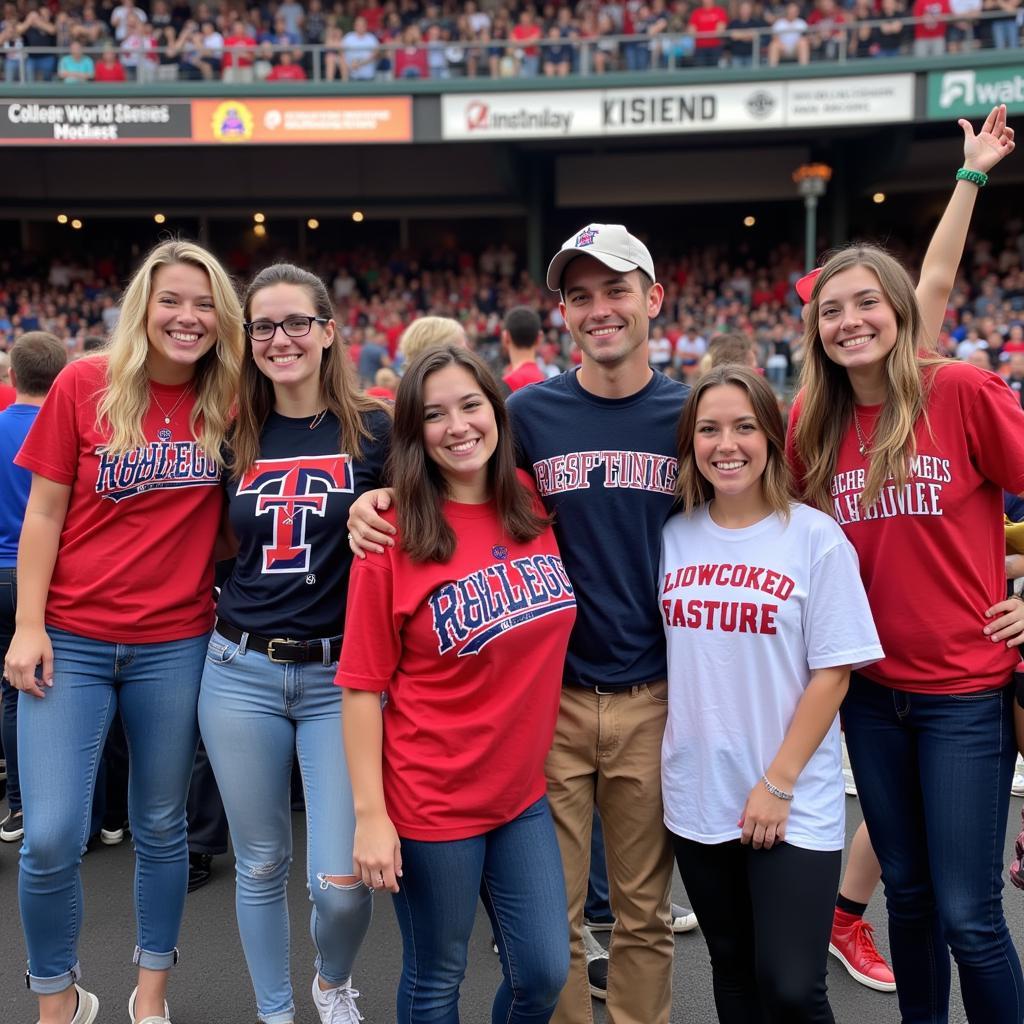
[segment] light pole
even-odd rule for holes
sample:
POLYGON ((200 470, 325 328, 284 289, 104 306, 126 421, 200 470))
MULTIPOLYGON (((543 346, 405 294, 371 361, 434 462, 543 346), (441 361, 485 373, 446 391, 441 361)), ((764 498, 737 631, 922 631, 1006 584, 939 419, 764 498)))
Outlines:
POLYGON ((827 184, 832 175, 832 168, 822 163, 802 165, 794 171, 792 177, 797 186, 799 194, 803 196, 805 209, 805 273, 809 273, 814 267, 816 259, 816 216, 818 200, 825 193, 827 184))

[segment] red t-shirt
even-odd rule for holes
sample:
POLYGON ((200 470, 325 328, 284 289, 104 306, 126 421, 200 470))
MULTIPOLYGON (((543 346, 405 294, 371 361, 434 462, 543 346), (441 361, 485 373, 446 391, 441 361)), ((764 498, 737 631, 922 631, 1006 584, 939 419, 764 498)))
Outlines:
MULTIPOLYGON (((701 6, 694 9, 690 15, 689 24, 696 33, 716 32, 725 28, 728 23, 728 16, 723 8, 716 6, 708 8, 701 6)), ((723 41, 722 37, 702 37, 698 36, 695 41, 696 48, 709 48, 722 46, 723 41)))
MULTIPOLYGON (((915 0, 912 11, 913 17, 917 18, 938 17, 951 14, 949 0, 915 0)), ((929 24, 928 22, 920 22, 914 25, 914 34, 916 39, 942 38, 946 37, 947 22, 937 22, 929 24)))
POLYGON ((510 391, 514 392, 528 384, 542 381, 547 379, 535 362, 529 362, 524 364, 517 369, 504 375, 503 379, 510 391))
POLYGON ((15 403, 16 391, 14 387, 7 385, 0 384, 0 412, 15 403))
POLYGON ((126 81, 126 73, 123 65, 119 62, 109 65, 101 60, 95 62, 94 71, 94 82, 122 82, 126 81))
MULTIPOLYGON (((553 738, 569 634, 575 620, 575 599, 550 528, 527 544, 506 537, 493 505, 445 504, 445 514, 459 537, 455 555, 449 563, 413 563, 399 546, 354 562, 349 583, 345 636, 335 682, 354 689, 389 692, 383 715, 383 782, 388 813, 400 837, 431 841, 456 840, 482 834, 509 822, 545 793, 544 762, 553 738)), ((393 511, 383 517, 395 522, 393 511)))
MULTIPOLYGON (((511 35, 512 40, 518 43, 530 42, 539 39, 542 34, 540 26, 535 24, 527 26, 518 23, 512 30, 511 35)), ((522 49, 524 55, 530 57, 534 57, 538 55, 539 51, 539 47, 535 46, 524 46, 522 49)))
MULTIPOLYGON (((964 363, 950 362, 937 371, 927 405, 927 421, 920 419, 916 429, 917 455, 910 477, 900 492, 891 483, 864 515, 857 502, 868 467, 852 423, 841 444, 832 486, 835 517, 855 548, 885 659, 862 670, 864 675, 881 684, 913 692, 970 693, 1004 686, 1020 657, 1018 652, 984 636, 985 610, 1005 598, 1003 514, 1002 491, 1024 492, 1024 415, 1018 397, 996 375, 964 363)), ((872 438, 880 407, 856 407, 864 438, 872 438)), ((793 448, 793 432, 800 413, 799 395, 790 417, 788 453, 799 477, 800 467, 793 448)))
POLYGON ((307 76, 305 71, 301 65, 295 64, 280 64, 274 66, 267 76, 266 80, 270 81, 295 80, 306 80, 307 76))
POLYGON ((256 48, 257 42, 252 36, 245 35, 227 37, 224 41, 224 50, 222 62, 222 67, 226 69, 236 65, 240 68, 250 67, 252 63, 252 54, 251 50, 242 49, 243 47, 256 48))
MULTIPOLYGON (((102 453, 107 436, 96 428, 96 409, 105 384, 106 358, 92 356, 68 365, 57 377, 15 461, 18 465, 72 489, 46 606, 46 624, 108 643, 166 642, 201 635, 213 626, 213 548, 220 522, 223 501, 219 468, 208 460, 189 432, 188 423, 194 400, 190 393, 175 410, 169 427, 154 401, 144 418, 143 429, 149 444, 118 457, 102 453)), ((150 384, 160 404, 169 412, 184 389, 150 384)))

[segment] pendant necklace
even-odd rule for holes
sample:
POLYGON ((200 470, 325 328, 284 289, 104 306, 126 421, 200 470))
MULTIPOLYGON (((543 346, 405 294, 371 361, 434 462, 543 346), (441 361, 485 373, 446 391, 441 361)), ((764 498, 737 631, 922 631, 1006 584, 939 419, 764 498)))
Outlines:
POLYGON ((169 411, 165 410, 157 397, 155 392, 151 387, 151 396, 163 416, 165 425, 169 425, 173 415, 184 400, 192 391, 192 383, 183 391, 169 411))
POLYGON ((853 415, 855 428, 859 444, 858 445, 860 455, 863 456, 867 455, 868 444, 862 432, 856 408, 854 406, 853 415))

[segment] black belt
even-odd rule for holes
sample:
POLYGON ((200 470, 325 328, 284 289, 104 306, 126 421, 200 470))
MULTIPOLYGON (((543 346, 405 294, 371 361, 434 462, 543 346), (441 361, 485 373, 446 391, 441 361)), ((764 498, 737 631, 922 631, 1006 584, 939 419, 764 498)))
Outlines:
MULTIPOLYGON (((217 632, 232 642, 241 643, 243 635, 247 636, 246 649, 265 654, 270 661, 277 663, 323 662, 323 642, 319 639, 308 641, 295 640, 287 638, 270 638, 242 630, 219 618, 215 627, 217 632)), ((341 637, 330 641, 330 662, 337 661, 341 651, 341 637)))

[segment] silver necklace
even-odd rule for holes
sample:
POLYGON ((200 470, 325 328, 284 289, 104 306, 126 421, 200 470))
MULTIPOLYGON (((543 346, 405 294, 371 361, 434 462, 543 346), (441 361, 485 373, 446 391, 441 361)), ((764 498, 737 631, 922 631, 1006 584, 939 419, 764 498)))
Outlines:
POLYGON ((151 387, 151 396, 153 400, 157 405, 159 410, 163 416, 165 425, 169 425, 173 415, 184 400, 192 391, 192 384, 188 384, 190 385, 183 391, 169 411, 165 410, 159 400, 154 390, 151 387))
POLYGON ((859 444, 859 452, 861 456, 865 456, 867 453, 867 442, 863 433, 862 432, 857 413, 856 407, 854 407, 853 414, 855 428, 859 444))

